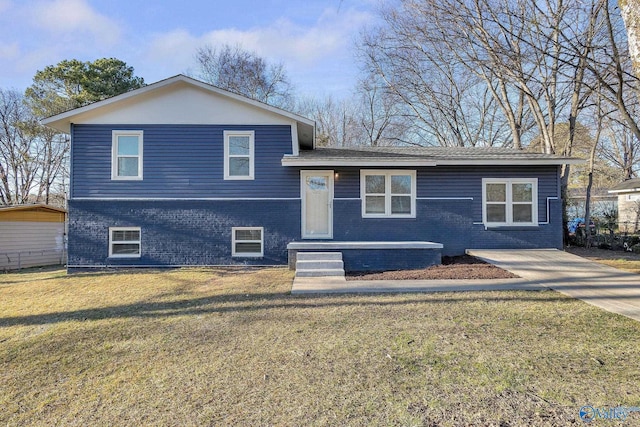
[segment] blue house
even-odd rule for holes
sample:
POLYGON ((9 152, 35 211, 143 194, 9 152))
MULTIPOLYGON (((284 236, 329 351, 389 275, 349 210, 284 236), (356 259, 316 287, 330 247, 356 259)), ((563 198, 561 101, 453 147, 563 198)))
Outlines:
POLYGON ((440 262, 440 255, 459 255, 471 248, 562 248, 562 218, 560 194, 560 165, 577 162, 573 159, 497 148, 369 147, 343 149, 315 147, 315 122, 291 113, 220 89, 181 75, 44 120, 45 124, 71 136, 68 253, 69 271, 86 268, 206 265, 285 265, 300 251, 342 251, 347 270, 374 270, 423 266, 440 262))

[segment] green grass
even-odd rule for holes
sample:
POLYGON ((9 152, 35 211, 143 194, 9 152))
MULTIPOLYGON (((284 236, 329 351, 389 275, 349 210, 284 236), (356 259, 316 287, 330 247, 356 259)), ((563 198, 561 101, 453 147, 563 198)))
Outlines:
MULTIPOLYGON (((184 269, 180 270, 82 274, 70 276, 59 270, 0 275, 0 425, 37 425, 382 425, 568 425, 578 421, 578 407, 587 404, 603 406, 637 406, 640 401, 640 324, 550 291, 374 295, 290 296, 292 273, 283 269, 243 270, 184 269)), ((640 422, 640 414, 634 413, 626 422, 640 422)))

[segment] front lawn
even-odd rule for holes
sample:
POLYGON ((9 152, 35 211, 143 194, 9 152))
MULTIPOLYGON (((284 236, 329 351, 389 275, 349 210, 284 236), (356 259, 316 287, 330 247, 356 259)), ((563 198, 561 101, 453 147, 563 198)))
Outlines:
MULTIPOLYGON (((580 422, 577 411, 585 404, 603 407, 640 406, 640 323, 552 292, 503 292, 306 296, 289 296, 292 273, 284 269, 240 270, 185 269, 179 270, 80 274, 67 277, 62 270, 0 274, 0 425, 37 425, 327 425, 334 426, 443 425, 569 425, 580 422)), ((632 413, 629 422, 640 423, 640 413, 632 413)))

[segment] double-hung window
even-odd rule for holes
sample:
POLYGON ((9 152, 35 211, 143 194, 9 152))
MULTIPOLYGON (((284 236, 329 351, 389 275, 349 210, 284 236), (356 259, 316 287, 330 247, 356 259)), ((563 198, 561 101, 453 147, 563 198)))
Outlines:
POLYGON ((415 217, 416 171, 393 170, 389 171, 381 170, 361 170, 361 181, 362 217, 387 217, 410 218, 415 217))
POLYGON ((232 227, 232 257, 263 257, 263 227, 232 227))
POLYGON ((141 255, 141 231, 140 227, 109 227, 109 257, 116 258, 139 258, 141 255))
POLYGON ((143 177, 143 131, 121 130, 114 130, 112 133, 112 180, 141 180, 143 177))
POLYGON ((250 180, 254 179, 254 131, 224 131, 224 180, 250 180))
POLYGON ((538 225, 537 178, 522 178, 500 179, 486 178, 482 180, 483 186, 483 221, 486 226, 534 226, 538 225))

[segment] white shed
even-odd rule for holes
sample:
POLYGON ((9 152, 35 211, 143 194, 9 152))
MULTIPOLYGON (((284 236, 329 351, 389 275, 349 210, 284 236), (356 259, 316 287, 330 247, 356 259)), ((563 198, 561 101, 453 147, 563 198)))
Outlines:
POLYGON ((66 210, 41 204, 0 207, 0 270, 7 270, 46 265, 62 264, 66 261, 65 238, 65 226, 66 210))

